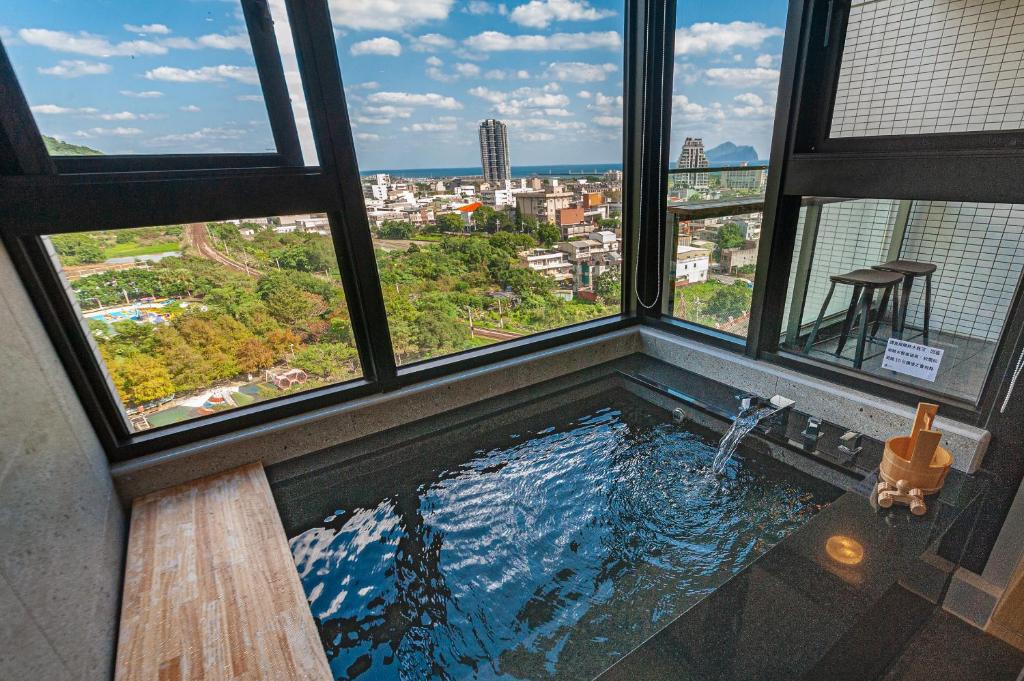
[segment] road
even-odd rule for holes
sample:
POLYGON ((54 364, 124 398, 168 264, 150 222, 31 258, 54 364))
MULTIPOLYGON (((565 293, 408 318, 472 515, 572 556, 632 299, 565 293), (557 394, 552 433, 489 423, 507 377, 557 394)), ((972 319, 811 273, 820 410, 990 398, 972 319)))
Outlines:
POLYGON ((238 262, 226 256, 211 245, 208 229, 205 224, 199 223, 189 224, 186 230, 186 238, 190 246, 202 257, 216 262, 224 266, 254 277, 261 277, 262 273, 250 266, 238 262))

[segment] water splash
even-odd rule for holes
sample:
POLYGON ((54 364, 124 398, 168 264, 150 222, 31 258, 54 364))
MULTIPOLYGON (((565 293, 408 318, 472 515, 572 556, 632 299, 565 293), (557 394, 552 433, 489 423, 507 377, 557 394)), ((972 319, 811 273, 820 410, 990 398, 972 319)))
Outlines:
POLYGON ((712 472, 717 475, 721 473, 734 454, 741 440, 755 428, 759 422, 780 410, 774 406, 755 406, 740 411, 729 430, 720 441, 718 451, 712 465, 712 472))

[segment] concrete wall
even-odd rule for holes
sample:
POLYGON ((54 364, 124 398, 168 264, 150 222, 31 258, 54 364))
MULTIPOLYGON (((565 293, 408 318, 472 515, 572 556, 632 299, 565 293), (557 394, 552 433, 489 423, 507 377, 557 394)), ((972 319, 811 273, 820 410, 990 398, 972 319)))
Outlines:
POLYGON ((117 626, 126 519, 110 479, 105 456, 5 250, 0 245, 0 366, 3 372, 0 381, 0 681, 107 679, 111 675, 117 626))

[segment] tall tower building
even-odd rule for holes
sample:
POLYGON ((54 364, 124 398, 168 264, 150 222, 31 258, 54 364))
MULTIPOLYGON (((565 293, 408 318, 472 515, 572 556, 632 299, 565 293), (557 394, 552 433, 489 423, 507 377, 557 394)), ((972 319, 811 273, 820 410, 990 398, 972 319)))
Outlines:
POLYGON ((480 153, 484 180, 490 182, 504 182, 511 179, 507 133, 507 127, 503 122, 493 119, 487 119, 480 124, 479 129, 480 153))
MULTIPOLYGON (((706 157, 702 138, 696 138, 686 137, 677 164, 677 168, 708 168, 708 162, 706 157)), ((700 189, 706 189, 709 185, 708 173, 699 173, 686 173, 681 176, 684 186, 700 189)))

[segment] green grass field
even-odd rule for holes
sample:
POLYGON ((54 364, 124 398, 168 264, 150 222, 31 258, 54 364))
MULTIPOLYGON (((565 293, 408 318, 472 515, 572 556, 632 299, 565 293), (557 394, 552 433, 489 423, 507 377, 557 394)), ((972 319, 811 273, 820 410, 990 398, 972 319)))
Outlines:
POLYGON ((147 244, 140 244, 133 242, 118 244, 104 250, 104 258, 107 259, 119 257, 131 257, 157 254, 172 251, 180 250, 180 242, 176 240, 171 241, 164 241, 147 244))

